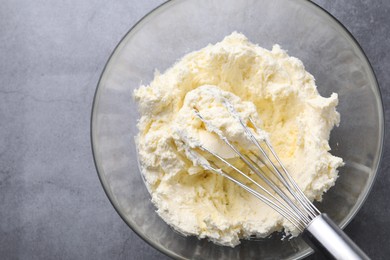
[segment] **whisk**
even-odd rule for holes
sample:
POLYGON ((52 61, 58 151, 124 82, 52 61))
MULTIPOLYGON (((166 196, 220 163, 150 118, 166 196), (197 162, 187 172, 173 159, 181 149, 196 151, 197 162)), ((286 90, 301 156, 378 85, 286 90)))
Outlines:
POLYGON ((235 166, 233 163, 223 157, 200 143, 193 147, 188 152, 199 158, 203 158, 197 163, 205 169, 221 175, 241 187, 272 208, 290 222, 301 232, 304 239, 311 247, 321 252, 327 257, 335 259, 370 259, 326 214, 320 212, 306 196, 283 165, 267 138, 261 139, 256 138, 253 131, 259 132, 259 128, 255 124, 251 117, 248 122, 251 127, 246 124, 229 101, 224 99, 222 103, 229 112, 241 126, 248 140, 252 143, 254 148, 245 153, 239 143, 228 140, 223 131, 212 125, 212 123, 203 117, 199 110, 194 107, 193 111, 198 118, 205 124, 208 131, 213 132, 233 151, 240 160, 246 166, 246 170, 235 166), (248 172, 248 170, 255 174, 262 180, 261 184, 244 171, 248 172), (215 158, 216 160, 206 159, 200 155, 200 150, 215 158), (229 173, 226 168, 232 170, 237 173, 240 179, 229 173), (221 167, 217 165, 217 161, 226 167, 221 167), (252 183, 251 187, 245 183, 252 183), (242 182, 243 178, 247 182, 242 182))

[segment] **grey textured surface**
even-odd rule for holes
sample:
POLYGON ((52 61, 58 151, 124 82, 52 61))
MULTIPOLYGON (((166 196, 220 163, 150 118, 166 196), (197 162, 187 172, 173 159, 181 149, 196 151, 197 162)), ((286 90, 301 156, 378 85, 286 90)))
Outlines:
MULTIPOLYGON (((91 153, 89 130, 90 110, 97 81, 105 63, 116 44, 132 25, 144 15, 163 1, 159 0, 138 1, 132 0, 105 1, 101 0, 70 1, 24 0, 4 0, 0 9, 0 75, 1 79, 0 94, 0 259, 168 259, 134 234, 119 217, 107 199, 98 180, 91 153)), ((341 21, 360 43, 372 64, 380 85, 386 112, 390 101, 390 62, 390 0, 374 1, 316 0, 316 2, 341 21)), ((386 137, 384 155, 378 177, 371 194, 361 210, 345 230, 373 259, 387 259, 390 254, 390 200, 390 179, 387 174, 390 166, 389 141, 386 137)), ((315 254, 308 259, 319 259, 315 254)))

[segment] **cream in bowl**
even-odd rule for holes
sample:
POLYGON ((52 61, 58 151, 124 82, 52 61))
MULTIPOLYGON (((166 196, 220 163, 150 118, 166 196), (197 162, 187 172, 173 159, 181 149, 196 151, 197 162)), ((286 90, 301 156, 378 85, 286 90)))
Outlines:
POLYGON ((339 124, 340 117, 336 109, 339 97, 334 93, 328 97, 323 97, 318 93, 314 78, 306 69, 300 60, 290 56, 278 45, 274 45, 272 50, 267 50, 252 43, 242 34, 234 32, 217 43, 186 55, 162 74, 157 73, 149 85, 143 85, 134 91, 134 96, 138 104, 141 117, 138 123, 137 147, 141 170, 155 206, 160 217, 176 230, 185 235, 193 235, 211 240, 216 244, 233 247, 239 244, 241 239, 247 239, 251 237, 266 237, 276 231, 284 231, 289 234, 298 235, 297 230, 286 220, 273 210, 239 187, 218 175, 207 171, 196 165, 175 140, 176 129, 184 129, 190 135, 195 135, 207 142, 209 146, 223 154, 225 150, 214 136, 205 133, 204 126, 190 111, 194 105, 199 107, 218 124, 226 129, 232 136, 241 134, 213 102, 212 90, 217 88, 232 102, 240 107, 240 113, 256 119, 256 123, 269 134, 269 138, 274 148, 293 177, 309 199, 321 201, 324 193, 335 184, 338 174, 338 168, 344 164, 341 158, 331 155, 329 143, 330 132, 334 126, 339 124))

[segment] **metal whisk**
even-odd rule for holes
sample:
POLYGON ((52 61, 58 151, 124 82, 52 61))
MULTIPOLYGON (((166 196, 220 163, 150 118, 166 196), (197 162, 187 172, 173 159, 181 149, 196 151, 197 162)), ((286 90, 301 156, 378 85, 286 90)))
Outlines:
POLYGON ((193 111, 200 120, 205 124, 209 131, 213 132, 227 145, 232 149, 239 159, 243 162, 247 169, 240 169, 217 153, 200 144, 188 151, 194 156, 200 157, 200 153, 196 149, 196 148, 213 156, 216 160, 200 160, 199 164, 205 169, 221 175, 243 188, 275 210, 294 225, 299 231, 303 233, 303 237, 310 246, 320 251, 330 258, 339 259, 370 259, 326 214, 322 214, 305 195, 291 176, 275 152, 267 138, 259 140, 255 137, 253 131, 259 132, 259 129, 251 118, 249 118, 250 127, 246 124, 229 101, 224 99, 222 103, 232 116, 239 122, 243 129, 247 138, 253 145, 256 149, 247 150, 245 154, 240 144, 230 141, 224 134, 222 130, 216 128, 206 119, 202 115, 195 107, 193 111), (232 169, 250 183, 258 189, 252 188, 236 177, 217 165, 216 161, 223 165, 227 166, 227 169, 232 169), (262 180, 264 184, 260 184, 253 178, 248 175, 244 171, 248 172, 248 169, 254 173, 262 180))

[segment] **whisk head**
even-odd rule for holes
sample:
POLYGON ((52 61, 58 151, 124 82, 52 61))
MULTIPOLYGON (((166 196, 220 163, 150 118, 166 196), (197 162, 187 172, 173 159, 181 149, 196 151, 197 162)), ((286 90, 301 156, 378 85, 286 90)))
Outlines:
MULTIPOLYGON (((227 158, 207 147, 200 142, 190 147, 187 152, 193 158, 197 158, 197 164, 207 170, 219 174, 238 185, 272 208, 289 221, 300 231, 304 231, 311 221, 321 213, 304 194, 282 163, 267 138, 260 134, 262 131, 256 125, 250 116, 246 123, 228 99, 221 98, 221 102, 226 109, 242 128, 245 134, 246 140, 250 142, 250 147, 246 144, 235 141, 229 140, 222 129, 218 128, 210 121, 206 119, 196 107, 193 108, 193 112, 204 124, 207 130, 217 135, 219 139, 229 147, 239 159, 245 167, 240 167, 227 158), (253 173, 258 176, 261 183, 253 178, 253 173), (238 174, 232 175, 229 170, 232 170, 238 174), (208 155, 206 160, 204 154, 208 155), (246 185, 250 183, 253 185, 246 185)), ((182 136, 182 142, 189 142, 186 137, 182 136)))

